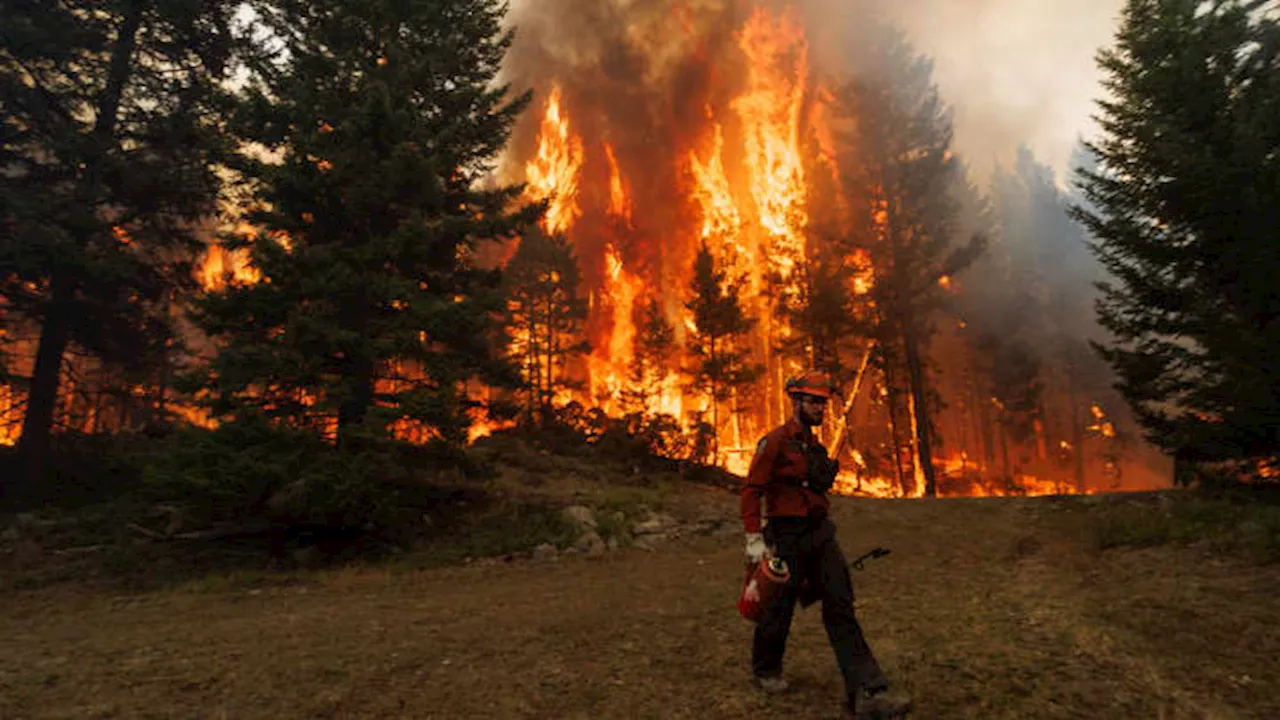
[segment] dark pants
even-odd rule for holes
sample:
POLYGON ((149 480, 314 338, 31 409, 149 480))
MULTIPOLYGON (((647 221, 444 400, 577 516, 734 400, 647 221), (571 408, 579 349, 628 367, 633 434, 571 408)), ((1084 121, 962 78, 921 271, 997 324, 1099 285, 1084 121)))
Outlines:
POLYGON ((821 603, 822 619, 844 680, 846 691, 850 697, 856 697, 860 690, 877 691, 887 687, 887 681, 864 637, 855 615, 853 590, 848 564, 836 540, 834 525, 825 518, 771 518, 765 529, 765 539, 791 569, 791 581, 779 590, 774 603, 766 609, 755 630, 752 652, 753 671, 759 678, 781 675, 783 658, 794 612, 803 580, 808 580, 810 594, 821 603))

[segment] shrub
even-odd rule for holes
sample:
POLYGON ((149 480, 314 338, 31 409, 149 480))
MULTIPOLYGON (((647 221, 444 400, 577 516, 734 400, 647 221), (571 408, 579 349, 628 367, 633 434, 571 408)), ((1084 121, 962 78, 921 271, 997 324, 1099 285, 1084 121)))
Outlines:
POLYGON ((312 525, 351 528, 392 527, 419 512, 407 496, 416 490, 412 467, 431 461, 425 450, 410 451, 395 443, 370 441, 358 450, 340 450, 307 432, 274 426, 263 420, 248 419, 224 425, 215 430, 183 429, 153 449, 144 463, 143 479, 155 495, 182 499, 192 513, 209 521, 243 520, 247 517, 266 518, 285 525, 312 525))
POLYGON ((1130 498, 1116 498, 1100 509, 1093 526, 1094 543, 1100 549, 1202 543, 1222 554, 1242 556, 1261 563, 1280 561, 1280 507, 1255 501, 1227 500, 1199 495, 1188 494, 1175 496, 1163 495, 1157 503, 1143 502, 1130 498))

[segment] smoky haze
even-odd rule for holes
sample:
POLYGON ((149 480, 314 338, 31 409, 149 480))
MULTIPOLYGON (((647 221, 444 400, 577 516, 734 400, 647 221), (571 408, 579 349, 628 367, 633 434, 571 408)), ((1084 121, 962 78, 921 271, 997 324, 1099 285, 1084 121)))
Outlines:
MULTIPOLYGON (((807 17, 814 55, 831 70, 844 70, 841 56, 883 17, 902 29, 919 52, 935 60, 934 77, 944 99, 954 109, 955 145, 983 186, 996 163, 1011 165, 1021 144, 1031 149, 1037 158, 1055 171, 1061 184, 1066 184, 1072 152, 1079 138, 1092 136, 1094 101, 1102 94, 1094 55, 1111 41, 1123 0, 793 0, 761 4, 798 6, 807 17)), ((532 42, 561 67, 572 65, 585 68, 609 63, 621 43, 639 41, 655 50, 642 72, 660 74, 675 69, 663 61, 677 61, 689 51, 688 19, 744 12, 745 3, 728 0, 600 0, 596 2, 553 0, 513 0, 511 19, 521 36, 513 66, 523 76, 521 56, 532 42)))
POLYGON ((916 0, 884 3, 886 10, 922 53, 935 58, 935 78, 942 94, 955 110, 955 138, 957 149, 981 175, 991 169, 993 159, 1009 165, 1019 144, 1025 144, 1063 179, 1078 136, 1089 136, 1095 131, 1090 117, 1101 91, 1095 57, 1097 51, 1111 42, 1123 0, 916 0))

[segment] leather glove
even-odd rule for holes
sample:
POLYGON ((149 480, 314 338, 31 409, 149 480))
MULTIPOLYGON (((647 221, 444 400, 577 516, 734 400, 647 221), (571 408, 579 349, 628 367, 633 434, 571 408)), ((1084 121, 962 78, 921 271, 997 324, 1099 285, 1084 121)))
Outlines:
POLYGON ((767 553, 768 549, 762 533, 748 533, 745 535, 746 543, 746 556, 749 562, 756 563, 761 561, 767 553))

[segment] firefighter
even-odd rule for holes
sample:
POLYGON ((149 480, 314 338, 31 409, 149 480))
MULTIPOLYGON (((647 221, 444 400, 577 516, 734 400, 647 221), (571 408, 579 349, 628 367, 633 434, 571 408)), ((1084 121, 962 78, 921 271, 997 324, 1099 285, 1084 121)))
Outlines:
POLYGON ((780 588, 773 602, 765 609, 755 629, 752 648, 752 667, 755 683, 766 692, 775 693, 788 689, 782 674, 783 658, 796 604, 821 601, 822 619, 844 680, 848 715, 859 717, 894 717, 905 713, 911 705, 906 700, 888 695, 888 682, 865 639, 854 612, 854 597, 848 564, 837 542, 835 525, 828 519, 829 501, 825 494, 833 484, 838 467, 811 431, 822 423, 832 387, 824 373, 808 372, 788 380, 784 389, 790 397, 793 411, 791 419, 759 440, 741 495, 741 513, 746 535, 746 553, 749 562, 758 562, 767 555, 782 558, 792 570, 789 582, 780 588))

